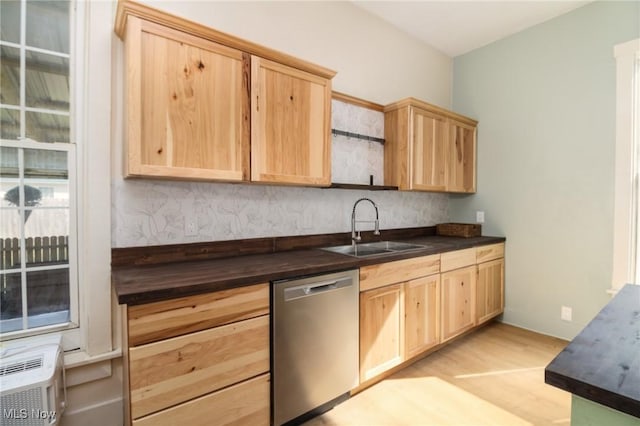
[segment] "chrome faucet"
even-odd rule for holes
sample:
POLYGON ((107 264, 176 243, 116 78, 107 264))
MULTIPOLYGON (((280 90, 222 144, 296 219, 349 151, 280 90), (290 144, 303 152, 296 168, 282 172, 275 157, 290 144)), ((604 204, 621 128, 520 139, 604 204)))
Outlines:
POLYGON ((371 199, 367 198, 359 198, 354 204, 352 212, 351 223, 351 229, 352 245, 355 246, 356 242, 361 241, 361 237, 360 232, 356 230, 356 222, 373 222, 371 221, 356 221, 356 208, 358 204, 362 201, 367 201, 371 203, 375 209, 376 218, 374 222, 375 226, 374 231, 374 235, 380 235, 379 226, 379 218, 377 205, 371 199))

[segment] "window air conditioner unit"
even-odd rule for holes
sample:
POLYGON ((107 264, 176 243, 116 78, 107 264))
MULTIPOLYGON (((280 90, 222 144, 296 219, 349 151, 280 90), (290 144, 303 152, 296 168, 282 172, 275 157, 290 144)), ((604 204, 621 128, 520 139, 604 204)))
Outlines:
POLYGON ((0 410, 0 423, 4 426, 44 426, 59 425, 65 402, 63 359, 60 336, 49 338, 32 339, 28 341, 13 341, 5 342, 0 345, 0 410))

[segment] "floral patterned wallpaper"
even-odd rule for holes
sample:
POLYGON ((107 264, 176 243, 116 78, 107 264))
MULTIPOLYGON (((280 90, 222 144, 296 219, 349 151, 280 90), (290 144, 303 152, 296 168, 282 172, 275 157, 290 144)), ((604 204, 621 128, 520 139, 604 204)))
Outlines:
MULTIPOLYGON (((369 197, 379 206, 380 227, 384 236, 384 229, 434 225, 448 220, 448 196, 444 194, 334 189, 197 182, 184 182, 149 180, 124 180, 121 175, 114 175, 112 185, 112 247, 125 247, 199 242, 262 237, 343 232, 350 231, 350 218, 354 202, 361 197, 369 197), (187 223, 194 224, 193 232, 185 232, 187 223)), ((368 184, 370 175, 374 175, 374 184, 383 184, 383 146, 376 142, 370 142, 334 135, 333 142, 332 177, 334 182, 368 184)), ((333 100, 332 128, 377 137, 383 137, 384 118, 382 113, 333 100)), ((373 217, 373 207, 361 203, 358 208, 358 218, 366 220, 373 217)), ((368 224, 362 224, 363 229, 369 229, 368 224)))

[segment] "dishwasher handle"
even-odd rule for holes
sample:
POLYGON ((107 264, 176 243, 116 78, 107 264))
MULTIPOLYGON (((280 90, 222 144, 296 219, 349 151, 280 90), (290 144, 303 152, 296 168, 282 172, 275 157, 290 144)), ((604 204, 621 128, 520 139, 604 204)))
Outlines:
POLYGON ((314 282, 307 284, 286 288, 284 291, 284 301, 294 300, 303 297, 308 297, 348 287, 353 285, 353 280, 349 277, 344 277, 333 280, 327 281, 314 282))

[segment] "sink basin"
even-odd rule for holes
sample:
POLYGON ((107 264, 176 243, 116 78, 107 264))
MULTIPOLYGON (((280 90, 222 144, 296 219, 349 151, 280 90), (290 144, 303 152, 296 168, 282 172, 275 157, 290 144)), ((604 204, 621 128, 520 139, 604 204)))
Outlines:
POLYGON ((355 246, 351 245, 347 245, 327 247, 321 249, 333 252, 358 257, 364 257, 401 252, 425 248, 425 245, 388 241, 382 241, 378 242, 357 244, 355 246))
POLYGON ((421 249, 426 247, 423 245, 408 243, 389 241, 382 241, 378 242, 361 244, 361 246, 365 246, 369 247, 380 248, 386 250, 397 251, 401 251, 421 249))

